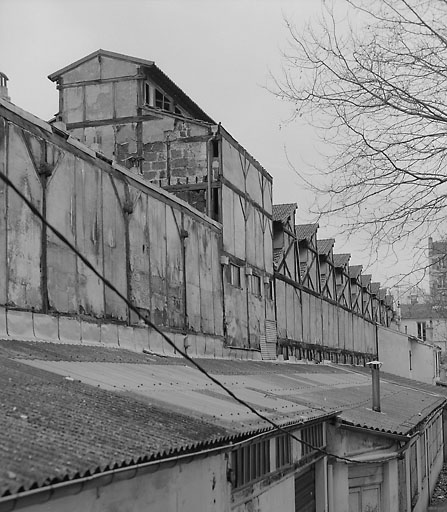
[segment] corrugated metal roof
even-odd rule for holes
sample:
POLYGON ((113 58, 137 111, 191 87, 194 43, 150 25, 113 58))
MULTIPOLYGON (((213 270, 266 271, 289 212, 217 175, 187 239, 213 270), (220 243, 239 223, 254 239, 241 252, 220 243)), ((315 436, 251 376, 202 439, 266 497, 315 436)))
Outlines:
POLYGON ((334 261, 334 265, 336 268, 340 268, 344 267, 348 264, 351 257, 351 255, 346 253, 342 253, 344 254, 334 254, 333 257, 334 261))
POLYGON ((272 210, 273 221, 276 221, 284 223, 289 217, 293 215, 297 208, 297 203, 288 203, 286 204, 279 204, 273 205, 272 210))
MULTIPOLYGON (((37 486, 118 465, 128 465, 138 460, 144 461, 185 450, 195 451, 204 446, 214 446, 246 433, 266 430, 268 426, 250 411, 236 402, 195 368, 179 358, 161 358, 106 348, 17 342, 0 342, 0 384, 2 391, 0 422, 0 444, 3 448, 0 469, 0 494, 28 489, 33 485, 37 486)), ((419 383, 402 384, 387 377, 381 384, 382 414, 371 411, 371 377, 365 370, 353 371, 350 367, 245 361, 201 359, 200 364, 235 393, 274 421, 284 425, 316 419, 341 410, 341 419, 346 423, 381 432, 408 435, 429 414, 446 399, 435 387, 425 385, 423 389, 414 389, 419 383)))
POLYGON ((297 238, 299 241, 303 240, 307 240, 311 238, 316 232, 320 225, 316 224, 303 224, 301 225, 295 225, 295 231, 297 238))
POLYGON ((335 243, 335 239, 323 239, 321 240, 317 240, 317 247, 319 255, 328 255, 333 248, 333 247, 335 243))
POLYGON ((351 266, 350 264, 348 271, 349 269, 349 277, 352 278, 358 278, 363 268, 363 266, 361 265, 357 265, 351 266))

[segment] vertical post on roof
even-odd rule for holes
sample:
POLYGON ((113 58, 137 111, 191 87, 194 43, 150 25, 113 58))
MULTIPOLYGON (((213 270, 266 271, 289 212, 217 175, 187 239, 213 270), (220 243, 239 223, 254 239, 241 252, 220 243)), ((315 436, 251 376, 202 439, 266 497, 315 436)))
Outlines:
POLYGON ((372 375, 372 409, 377 412, 381 412, 380 395, 380 368, 382 365, 382 363, 378 361, 372 361, 366 364, 370 366, 372 375))

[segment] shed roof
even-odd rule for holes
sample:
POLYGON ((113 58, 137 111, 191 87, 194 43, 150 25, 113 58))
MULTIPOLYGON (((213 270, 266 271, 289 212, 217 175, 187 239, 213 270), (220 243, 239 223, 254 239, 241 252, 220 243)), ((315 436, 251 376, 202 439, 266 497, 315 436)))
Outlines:
POLYGON ((295 227, 295 231, 298 241, 307 240, 309 239, 316 233, 319 226, 318 224, 304 224, 300 225, 296 225, 295 227))
POLYGON ((361 273, 363 266, 361 265, 352 265, 354 266, 349 266, 349 277, 352 278, 357 279, 361 273))
POLYGON ((340 268, 344 267, 348 264, 351 257, 351 255, 347 253, 343 253, 345 254, 334 254, 333 257, 334 261, 334 265, 336 268, 340 268))
POLYGON ((279 204, 273 205, 272 211, 273 221, 281 222, 283 223, 292 215, 293 215, 297 208, 297 203, 287 203, 285 204, 279 204))
POLYGON ((335 243, 335 239, 324 239, 320 240, 317 240, 317 247, 319 255, 322 255, 327 256, 333 248, 333 247, 335 243))
POLYGON ((372 294, 377 295, 379 294, 380 286, 380 282, 372 282, 370 288, 372 294))
MULTIPOLYGON (((0 341, 0 383, 2 391, 0 422, 0 444, 3 448, 0 470, 0 496, 79 477, 114 467, 124 467, 140 462, 160 459, 180 453, 192 453, 259 432, 269 431, 270 427, 245 408, 234 401, 196 369, 181 359, 134 353, 118 349, 17 341, 11 342, 0 341)), ((391 377, 381 382, 382 415, 371 410, 371 376, 367 374, 333 366, 210 359, 201 359, 200 363, 204 369, 261 412, 282 425, 325 419, 340 410, 342 422, 359 426, 372 431, 409 436, 426 417, 444 402, 447 389, 432 387, 418 389, 419 383, 412 382, 402 387, 391 377)))
POLYGON ((211 124, 216 124, 211 117, 206 114, 191 98, 164 73, 153 61, 130 56, 102 49, 98 49, 90 54, 50 74, 48 77, 51 81, 57 81, 61 76, 82 64, 90 60, 103 56, 111 58, 135 63, 148 69, 153 79, 157 83, 175 100, 186 108, 194 118, 204 121, 211 124))
POLYGON ((372 279, 372 275, 370 274, 364 274, 360 276, 360 279, 362 287, 366 288, 371 283, 372 279))
POLYGON ((379 299, 383 301, 384 301, 387 293, 387 289, 385 288, 381 288, 379 291, 379 299))

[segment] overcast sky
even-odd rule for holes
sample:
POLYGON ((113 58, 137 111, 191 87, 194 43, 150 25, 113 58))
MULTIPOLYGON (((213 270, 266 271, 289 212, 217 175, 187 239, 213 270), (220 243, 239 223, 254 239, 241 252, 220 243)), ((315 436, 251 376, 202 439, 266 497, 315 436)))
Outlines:
MULTIPOLYGON (((321 148, 311 128, 300 122, 287 123, 291 106, 281 102, 267 89, 270 71, 277 76, 281 71, 281 51, 287 47, 288 34, 284 21, 284 16, 300 27, 319 12, 322 0, 19 0, 0 0, 0 68, 9 78, 9 94, 13 103, 48 121, 58 109, 58 95, 54 84, 46 78, 49 74, 100 48, 152 60, 215 120, 220 123, 259 161, 274 178, 274 203, 294 202, 298 204, 297 223, 306 223, 314 220, 308 211, 313 199, 288 163, 285 152, 298 170, 310 173, 312 165, 318 161, 321 148)), ((331 237, 336 238, 335 252, 352 252, 351 264, 367 264, 371 257, 357 240, 343 241, 334 228, 328 228, 323 220, 318 238, 331 237)), ((364 270, 372 271, 374 280, 385 282, 387 277, 396 273, 395 261, 389 268, 383 261, 364 270)))

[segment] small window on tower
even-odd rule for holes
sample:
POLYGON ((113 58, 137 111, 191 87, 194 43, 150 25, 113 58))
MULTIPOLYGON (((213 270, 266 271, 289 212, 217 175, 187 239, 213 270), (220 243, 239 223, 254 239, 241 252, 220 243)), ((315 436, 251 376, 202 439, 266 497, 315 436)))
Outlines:
POLYGON ((172 109, 172 103, 171 99, 164 94, 159 90, 155 88, 155 107, 159 108, 163 110, 171 111, 172 109))
POLYGON ((148 82, 145 82, 144 85, 144 103, 148 105, 150 105, 150 86, 148 82))

